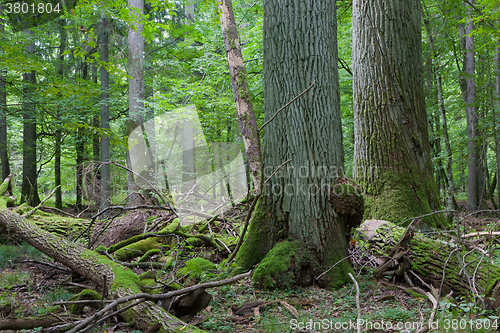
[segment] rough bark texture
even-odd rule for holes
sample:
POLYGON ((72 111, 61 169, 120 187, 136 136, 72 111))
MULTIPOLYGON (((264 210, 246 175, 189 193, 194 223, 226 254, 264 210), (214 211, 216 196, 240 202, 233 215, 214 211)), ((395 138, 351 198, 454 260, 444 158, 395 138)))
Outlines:
POLYGON ((280 108, 311 85, 315 79, 317 85, 282 112, 265 128, 264 173, 266 180, 280 165, 289 160, 267 183, 257 205, 245 240, 236 257, 236 263, 247 270, 267 256, 254 274, 254 281, 259 285, 270 287, 287 286, 283 281, 292 280, 295 284, 304 285, 315 283, 337 287, 351 280, 346 274, 352 269, 344 260, 319 281, 313 280, 329 266, 344 258, 347 252, 347 246, 344 225, 346 218, 336 213, 328 201, 330 185, 340 173, 343 166, 343 156, 338 84, 336 25, 336 1, 324 1, 316 0, 305 2, 266 0, 264 4, 264 57, 265 113, 266 120, 270 119, 280 108))
MULTIPOLYGON (((109 74, 104 66, 100 67, 101 85, 101 129, 109 131, 109 106, 108 101, 109 95, 108 91, 109 87, 109 74)), ((111 193, 110 184, 110 164, 103 164, 100 169, 101 181, 101 200, 100 204, 102 209, 110 206, 110 197, 111 193)), ((101 28, 102 30, 100 38, 100 55, 101 61, 106 62, 108 61, 108 40, 109 34, 108 29, 109 29, 106 17, 101 17, 101 28)), ((105 163, 109 162, 110 154, 110 139, 108 135, 104 135, 101 139, 101 162, 105 163)))
POLYGON ((246 154, 255 189, 260 192, 262 160, 259 129, 258 129, 255 115, 252 104, 240 45, 231 0, 217 0, 218 6, 221 13, 220 18, 221 25, 229 67, 230 74, 240 127, 245 147, 246 154))
MULTIPOLYGON (((474 24, 472 20, 469 20, 465 28, 465 57, 464 61, 465 71, 466 89, 463 93, 465 99, 467 120, 468 142, 468 157, 467 206, 467 211, 474 211, 478 209, 479 201, 479 188, 478 184, 479 168, 479 155, 478 134, 477 125, 478 127, 478 120, 475 103, 476 90, 474 74, 475 76, 475 70, 474 36, 472 33, 474 29, 474 24)), ((473 9, 466 3, 469 11, 472 13, 473 9)), ((468 0, 473 4, 474 0, 468 0)))
MULTIPOLYGON (((355 145, 354 150, 355 178, 362 186, 365 193, 365 217, 395 220, 421 215, 439 209, 440 205, 432 170, 423 88, 421 49, 421 14, 420 1, 416 0, 403 1, 395 0, 355 0, 353 4, 353 76, 355 145)), ((434 215, 426 220, 429 225, 438 226, 445 222, 441 216, 434 215)))
MULTIPOLYGON (((34 85, 36 81, 35 71, 31 71, 31 72, 23 74, 23 80, 24 84, 23 91, 24 96, 22 104, 23 114, 23 172, 21 194, 21 203, 26 202, 31 206, 37 206, 40 202, 37 186, 37 157, 36 153, 37 149, 36 144, 37 137, 36 124, 36 106, 33 102, 33 97, 34 85)), ((32 54, 35 50, 35 42, 28 44, 27 53, 32 54)), ((26 30, 25 32, 31 35, 32 31, 26 30)))
MULTIPOLYGON (((8 232, 15 234, 32 246, 71 269, 86 277, 102 288, 105 280, 111 298, 141 293, 139 277, 130 270, 98 254, 79 245, 45 231, 34 224, 9 211, 0 211, 0 227, 5 227, 8 232)), ((169 314, 162 308, 154 303, 147 301, 125 311, 122 315, 124 319, 135 324, 138 329, 145 331, 153 324, 157 322, 161 324, 160 332, 173 332, 180 329, 184 332, 202 332, 197 328, 187 325, 169 314)))
MULTIPOLYGON (((460 250, 455 243, 448 243, 431 239, 419 234, 415 234, 401 250, 409 250, 399 261, 409 260, 407 268, 418 274, 423 280, 437 288, 441 285, 444 273, 443 289, 446 293, 451 290, 460 295, 470 295, 471 288, 475 288, 474 294, 491 296, 495 299, 494 304, 497 308, 500 304, 499 284, 500 278, 500 268, 492 263, 488 256, 483 256, 481 252, 460 250)), ((359 229, 362 237, 368 239, 368 250, 377 256, 385 259, 403 235, 405 229, 385 221, 373 220, 366 220, 359 229)), ((395 266, 395 270, 401 266, 395 266)))

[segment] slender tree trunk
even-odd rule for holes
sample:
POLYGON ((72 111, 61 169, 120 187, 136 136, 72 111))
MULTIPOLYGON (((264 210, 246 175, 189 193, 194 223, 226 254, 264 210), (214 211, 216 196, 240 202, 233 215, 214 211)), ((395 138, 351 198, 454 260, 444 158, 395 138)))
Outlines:
POLYGON ((497 188, 497 207, 500 207, 500 40, 499 40, 495 49, 495 70, 496 74, 495 95, 496 98, 495 103, 495 112, 496 136, 495 145, 496 155, 497 173, 496 171, 497 180, 496 184, 497 188))
MULTIPOLYGON (((129 63, 129 74, 132 78, 129 81, 129 113, 128 134, 132 133, 132 131, 144 123, 141 113, 144 109, 144 105, 143 101, 145 96, 144 77, 144 39, 142 35, 143 29, 142 18, 141 16, 144 12, 144 0, 128 0, 128 4, 134 15, 136 22, 128 30, 128 45, 129 51, 128 55, 129 63)), ((127 173, 127 180, 129 193, 137 192, 139 188, 132 173, 127 173)), ((143 203, 142 197, 138 194, 132 194, 129 199, 129 205, 134 206, 143 203)), ((130 156, 130 150, 127 150, 127 166, 132 169, 131 158, 138 158, 130 156)))
POLYGON ((217 0, 218 6, 220 13, 220 19, 225 45, 234 97, 236 104, 240 127, 245 147, 247 158, 255 189, 260 193, 260 186, 262 163, 262 159, 259 129, 258 129, 255 115, 251 101, 245 69, 235 20, 231 0, 217 0))
MULTIPOLYGON (((467 189, 468 187, 467 208, 468 212, 477 210, 479 203, 479 189, 478 185, 479 165, 478 129, 478 120, 475 103, 476 92, 475 79, 475 65, 474 42, 474 36, 472 33, 474 29, 473 19, 469 19, 465 28, 465 71, 466 89, 464 93, 466 108, 468 139, 468 172, 467 189)), ((466 3, 469 12, 472 12, 473 9, 466 3)), ((470 0, 471 4, 475 1, 470 0)))
MULTIPOLYGON (((394 220, 423 215, 440 209, 440 203, 432 170, 427 118, 423 91, 421 35, 421 9, 419 0, 400 1, 396 0, 355 0, 353 6, 353 64, 354 120, 355 142, 354 152, 355 176, 365 192, 365 218, 372 218, 394 220)), ((433 215, 425 219, 426 223, 432 226, 441 226, 444 222, 442 216, 433 215)))
MULTIPOLYGON (((8 156, 7 125, 7 95, 6 86, 7 72, 3 69, 0 68, 0 158, 2 165, 2 180, 6 179, 10 174, 10 165, 8 156)), ((4 21, 0 18, 0 34, 3 35, 5 30, 4 21)), ((11 186, 9 182, 8 192, 11 192, 11 186)), ((0 6, 0 13, 3 12, 3 6, 0 6)))
MULTIPOLYGON (((110 184, 110 165, 108 164, 110 157, 110 139, 109 135, 103 135, 101 138, 101 162, 104 163, 101 167, 101 200, 100 204, 102 209, 110 206, 110 197, 111 193, 110 184)), ((109 87, 109 74, 104 66, 100 66, 101 86, 101 128, 104 130, 109 132, 110 127, 109 124, 109 103, 108 101, 109 95, 108 91, 109 87)), ((102 62, 108 62, 108 39, 109 31, 108 22, 106 17, 101 17, 101 24, 102 30, 100 38, 100 57, 102 62)))
MULTIPOLYGON (((31 206, 37 206, 40 202, 37 187, 37 147, 36 142, 37 138, 36 113, 36 106, 33 100, 34 85, 36 84, 36 79, 35 72, 23 73, 23 80, 24 84, 23 91, 24 96, 22 104, 23 114, 23 173, 21 193, 21 203, 25 202, 31 206)), ((28 45, 27 50, 28 55, 34 53, 35 47, 34 42, 28 45)), ((26 34, 32 35, 33 31, 25 30, 26 34)))
POLYGON ((304 2, 273 0, 264 0, 264 48, 265 119, 270 120, 280 108, 309 87, 315 81, 316 85, 275 117, 265 129, 264 177, 269 178, 276 171, 265 186, 263 194, 258 203, 245 240, 235 259, 240 268, 248 269, 262 260, 254 275, 254 281, 260 286, 286 287, 286 281, 301 285, 316 283, 325 286, 338 287, 350 280, 347 273, 352 270, 345 258, 347 251, 347 234, 350 239, 350 230, 349 217, 338 212, 328 203, 330 186, 343 172, 342 134, 339 101, 336 19, 336 1, 315 0, 304 2), (281 258, 292 265, 286 267, 273 261, 281 258), (338 264, 319 278, 326 267, 338 264), (273 272, 267 267, 282 267, 273 272))
MULTIPOLYGON (((57 128, 55 134, 55 148, 54 177, 56 189, 55 196, 55 207, 62 210, 62 200, 61 177, 61 146, 62 142, 61 114, 61 110, 58 108, 56 112, 56 122, 57 128)), ((65 28, 64 28, 66 24, 65 20, 60 20, 59 23, 60 38, 59 51, 58 62, 59 60, 58 67, 59 67, 58 74, 61 80, 64 80, 64 53, 66 48, 66 44, 67 36, 65 28)))
POLYGON ((83 164, 84 160, 85 138, 82 128, 78 128, 76 134, 76 148, 75 146, 76 154, 76 207, 78 211, 82 211, 83 180, 83 164))
MULTIPOLYGON (((100 181, 100 168, 98 167, 98 163, 100 160, 100 138, 99 134, 93 134, 92 138, 93 156, 94 165, 93 180, 93 190, 92 190, 97 206, 99 203, 99 194, 101 190, 100 181)), ((100 114, 94 114, 92 118, 92 126, 96 128, 100 127, 100 114)), ((93 62, 92 67, 92 81, 97 84, 97 67, 93 62)))
MULTIPOLYGON (((434 39, 434 35, 430 26, 429 17, 426 17, 423 22, 426 29, 432 54, 432 63, 433 71, 436 82, 437 88, 438 102, 442 124, 443 138, 447 157, 446 162, 446 173, 448 182, 448 186, 447 209, 449 210, 458 209, 454 196, 454 183, 452 165, 453 167, 452 151, 448 132, 446 112, 442 83, 442 77, 436 62, 437 57, 437 53, 435 49, 434 39)), ((451 223, 453 212, 448 215, 448 222, 451 223)))

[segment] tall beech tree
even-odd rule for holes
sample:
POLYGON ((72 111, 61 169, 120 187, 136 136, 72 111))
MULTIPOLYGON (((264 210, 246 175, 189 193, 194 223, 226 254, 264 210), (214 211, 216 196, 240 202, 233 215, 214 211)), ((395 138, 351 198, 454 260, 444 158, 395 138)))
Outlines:
MULTIPOLYGON (((7 178, 10 173, 10 165, 8 156, 7 133, 7 94, 6 87, 7 71, 0 67, 0 159, 2 166, 2 180, 7 178)), ((0 38, 3 39, 4 38, 5 28, 3 19, 0 19, 0 38)), ((3 10, 3 6, 0 6, 0 12, 4 11, 3 10)), ((9 182, 9 193, 11 190, 9 182)))
MULTIPOLYGON (((354 0, 353 5, 353 77, 355 145, 354 150, 355 178, 361 185, 366 194, 365 217, 393 220, 425 214, 440 208, 439 200, 435 182, 433 177, 423 89, 421 31, 421 9, 419 0, 400 1, 396 0, 354 0)), ((444 223, 442 216, 434 215, 425 219, 429 225, 438 226, 444 223)))
MULTIPOLYGON (((55 132, 55 152, 54 156, 55 160, 54 165, 54 179, 56 188, 55 197, 55 207, 62 210, 62 200, 61 177, 61 153, 62 135, 61 112, 60 107, 56 111, 56 124, 57 128, 55 132)), ((61 80, 64 80, 64 53, 66 49, 67 37, 65 28, 66 22, 65 20, 59 20, 59 28, 60 38, 58 60, 58 74, 61 80)))
MULTIPOLYGON (((144 12, 144 0, 127 0, 132 14, 133 22, 128 29, 128 54, 129 74, 131 77, 129 80, 129 114, 128 131, 129 135, 137 126, 142 126, 144 122, 141 113, 144 106, 145 91, 144 78, 144 39, 142 35, 143 29, 142 16, 144 12)), ((135 181, 135 177, 132 173, 128 173, 128 188, 130 193, 137 192, 138 187, 135 181)), ((137 194, 132 194, 129 199, 129 205, 134 206, 140 204, 142 200, 141 196, 137 194)), ((127 166, 132 169, 130 151, 127 149, 127 166)))
POLYGON ((342 261, 347 253, 346 231, 350 228, 346 225, 347 217, 335 211, 329 203, 329 186, 343 166, 343 158, 337 58, 336 1, 315 0, 304 2, 264 0, 264 33, 263 37, 265 98, 265 119, 270 120, 280 108, 309 87, 315 82, 315 86, 281 112, 265 127, 264 148, 265 179, 270 177, 258 202, 245 240, 235 259, 240 268, 248 269, 260 262, 253 276, 254 282, 263 287, 286 287, 288 282, 303 285, 311 284, 327 267, 340 261, 334 268, 315 282, 325 286, 337 287, 349 281, 348 272, 352 270, 347 261, 342 261))
POLYGON ((468 141, 468 168, 467 191, 467 211, 473 211, 477 210, 479 204, 480 190, 479 181, 480 169, 479 158, 478 125, 478 119, 476 107, 476 98, 475 69, 474 37, 473 33, 474 29, 474 23, 472 18, 473 8, 473 0, 468 0, 464 2, 467 7, 468 16, 465 28, 465 43, 464 66, 465 90, 462 91, 466 106, 468 141))
MULTIPOLYGON (((108 164, 110 156, 110 139, 109 135, 103 135, 101 138, 101 160, 102 164, 100 172, 101 180, 101 208, 105 208, 110 206, 111 194, 110 183, 111 179, 110 174, 110 165, 108 164)), ((100 113, 101 121, 101 128, 106 131, 109 131, 110 127, 109 120, 109 91, 109 74, 105 66, 100 66, 101 90, 101 109, 100 113)), ((100 23, 101 27, 100 42, 100 59, 104 62, 108 62, 109 48, 109 30, 107 17, 103 16, 100 23)))
MULTIPOLYGON (((34 101, 34 92, 36 81, 36 72, 33 70, 23 74, 23 99, 22 103, 23 117, 23 170, 21 194, 21 202, 25 202, 31 206, 37 206, 40 202, 37 186, 37 127, 36 104, 34 101)), ((35 42, 30 40, 25 52, 30 55, 35 52, 35 42)), ((30 30, 25 30, 26 35, 31 37, 34 33, 30 30)))

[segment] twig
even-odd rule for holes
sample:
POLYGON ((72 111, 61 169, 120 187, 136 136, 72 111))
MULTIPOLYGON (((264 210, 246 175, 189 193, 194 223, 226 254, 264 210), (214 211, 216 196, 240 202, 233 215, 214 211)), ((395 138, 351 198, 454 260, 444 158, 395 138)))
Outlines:
POLYGON ((274 172, 264 181, 264 184, 268 182, 284 165, 292 161, 292 159, 288 159, 288 160, 284 162, 276 168, 274 172))
POLYGON ((47 197, 42 200, 40 204, 31 210, 27 213, 21 216, 21 217, 26 218, 30 217, 31 215, 43 205, 46 200, 47 200, 53 195, 56 190, 56 189, 60 187, 60 185, 58 185, 47 197))
POLYGON ((296 100, 315 86, 316 82, 317 81, 313 81, 313 83, 305 90, 295 97, 282 107, 266 122, 259 128, 259 132, 273 120, 280 112, 291 104, 296 100))
POLYGON ((352 280, 355 285, 356 289, 356 297, 357 317, 357 332, 360 333, 361 333, 361 311, 359 297, 360 295, 359 286, 356 280, 350 272, 348 274, 349 276, 352 280))
POLYGON ((114 301, 111 300, 81 300, 77 301, 62 301, 51 303, 54 305, 63 305, 82 304, 89 304, 98 303, 100 304, 102 302, 106 303, 110 303, 114 301))
POLYGON ((61 213, 73 218, 78 218, 78 217, 72 214, 66 212, 60 209, 54 207, 44 206, 46 205, 41 205, 40 208, 48 210, 53 210, 61 213))
POLYGON ((249 224, 250 219, 253 211, 257 202, 261 195, 261 192, 254 197, 254 198, 246 216, 243 230, 240 236, 237 244, 233 252, 229 258, 227 262, 227 264, 231 263, 234 259, 237 253, 243 242, 244 237, 249 224))
MULTIPOLYGON (((134 305, 134 306, 146 300, 155 301, 161 300, 188 293, 201 288, 213 288, 229 284, 250 276, 254 271, 250 271, 245 273, 237 275, 231 278, 218 281, 204 283, 173 291, 162 294, 150 295, 152 294, 143 293, 126 296, 118 298, 98 312, 82 321, 72 329, 69 333, 83 332, 85 327, 97 318, 101 318, 105 313, 111 310, 118 305, 127 302, 138 299, 141 301, 134 305)), ((121 312, 118 309, 115 314, 121 312)))

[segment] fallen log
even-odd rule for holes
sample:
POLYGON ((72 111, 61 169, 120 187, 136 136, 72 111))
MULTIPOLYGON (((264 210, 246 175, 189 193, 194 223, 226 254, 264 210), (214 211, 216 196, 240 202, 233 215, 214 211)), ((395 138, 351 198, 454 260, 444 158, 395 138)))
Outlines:
MULTIPOLYGON (((101 288, 108 291, 110 298, 118 298, 141 293, 139 277, 128 268, 118 264, 95 252, 63 238, 43 230, 33 223, 10 211, 4 209, 0 214, 0 226, 6 227, 7 231, 16 235, 40 251, 73 270, 84 276, 101 288)), ((121 315, 127 322, 134 323, 139 330, 146 331, 152 324, 161 323, 158 332, 172 332, 176 331, 189 332, 204 332, 193 326, 187 324, 172 316, 161 307, 149 300, 125 310, 121 315)), ((131 302, 120 304, 118 308, 127 306, 131 302)))
MULTIPOLYGON (((483 249, 475 248, 468 250, 456 243, 428 238, 421 234, 395 225, 387 221, 375 220, 367 220, 359 227, 358 232, 363 240, 367 241, 368 251, 377 257, 379 263, 385 267, 376 271, 380 275, 399 277, 407 280, 413 274, 405 274, 409 269, 420 276, 428 285, 433 286, 447 293, 453 291, 459 295, 471 295, 492 297, 494 301, 489 304, 496 308, 500 308, 500 267, 494 264, 483 249), (404 245, 399 241, 403 238, 405 239, 404 245), (388 263, 392 263, 392 267, 387 267, 388 263)), ((415 279, 415 286, 423 284, 415 279)))
POLYGON ((46 316, 42 317, 36 317, 14 318, 10 318, 0 319, 0 331, 9 330, 31 330, 35 328, 40 327, 47 328, 59 323, 64 323, 65 321, 75 319, 75 318, 67 316, 57 317, 46 316))

